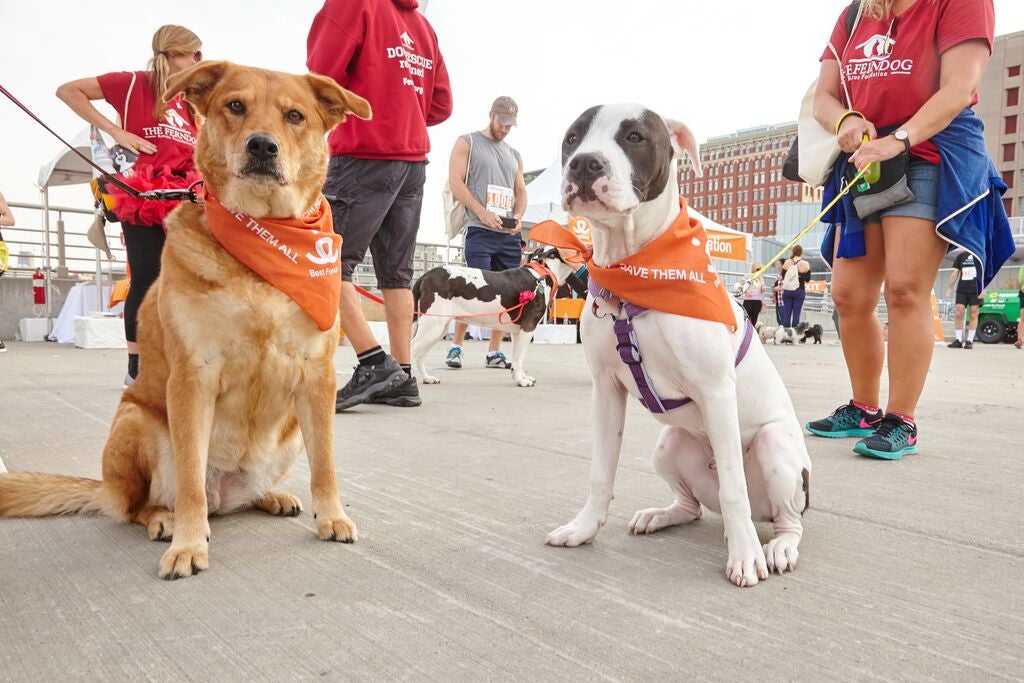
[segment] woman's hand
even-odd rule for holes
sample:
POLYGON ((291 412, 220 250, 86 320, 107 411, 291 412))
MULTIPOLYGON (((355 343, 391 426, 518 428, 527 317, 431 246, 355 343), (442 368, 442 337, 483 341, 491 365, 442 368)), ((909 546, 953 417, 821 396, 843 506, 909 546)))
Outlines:
POLYGON ((904 143, 890 135, 885 137, 871 140, 862 144, 850 158, 850 163, 854 164, 858 171, 863 170, 869 163, 886 161, 895 157, 904 151, 904 143))
POLYGON ((849 153, 855 152, 862 144, 864 135, 867 135, 870 140, 874 140, 877 136, 877 132, 873 124, 869 121, 859 116, 851 114, 844 119, 838 133, 837 138, 840 149, 844 152, 849 153))
POLYGON ((137 153, 154 154, 157 150, 155 145, 141 137, 140 137, 121 128, 118 128, 111 132, 111 136, 115 141, 118 144, 137 153))

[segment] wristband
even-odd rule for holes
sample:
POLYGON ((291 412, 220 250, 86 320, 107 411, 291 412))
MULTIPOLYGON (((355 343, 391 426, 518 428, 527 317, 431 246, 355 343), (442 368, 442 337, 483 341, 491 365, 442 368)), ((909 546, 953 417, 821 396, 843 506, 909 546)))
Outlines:
POLYGON ((857 111, 853 110, 848 110, 842 114, 838 120, 835 126, 835 134, 838 135, 840 129, 842 124, 847 117, 852 116, 857 116, 865 120, 867 119, 863 114, 857 111))

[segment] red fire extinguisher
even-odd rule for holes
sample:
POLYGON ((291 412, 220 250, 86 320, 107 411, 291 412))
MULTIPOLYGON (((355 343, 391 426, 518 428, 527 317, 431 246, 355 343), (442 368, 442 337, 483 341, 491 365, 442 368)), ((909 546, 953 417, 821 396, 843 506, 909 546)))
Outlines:
POLYGON ((45 305, 46 299, 45 274, 38 268, 32 276, 33 284, 34 304, 39 305, 45 305))

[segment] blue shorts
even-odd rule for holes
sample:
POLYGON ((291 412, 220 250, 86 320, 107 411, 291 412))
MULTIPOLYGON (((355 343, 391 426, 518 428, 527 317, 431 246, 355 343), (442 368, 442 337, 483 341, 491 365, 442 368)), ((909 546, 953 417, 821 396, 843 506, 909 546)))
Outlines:
POLYGON ((482 228, 471 226, 466 230, 464 253, 467 267, 493 271, 498 271, 516 268, 520 267, 522 258, 521 234, 500 233, 482 228))
POLYGON ((937 220, 937 208, 938 166, 917 158, 912 158, 908 166, 907 174, 908 186, 915 196, 915 200, 910 202, 891 207, 870 215, 863 219, 862 223, 881 223, 881 218, 891 216, 919 218, 933 222, 937 220))

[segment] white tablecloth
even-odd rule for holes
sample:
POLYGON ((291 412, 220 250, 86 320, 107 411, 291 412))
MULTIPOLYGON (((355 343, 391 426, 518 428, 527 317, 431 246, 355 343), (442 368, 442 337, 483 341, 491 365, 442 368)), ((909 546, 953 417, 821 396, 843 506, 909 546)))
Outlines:
POLYGON ((91 316, 79 316, 75 318, 74 325, 75 336, 74 343, 78 348, 127 348, 123 319, 116 316, 107 316, 100 314, 91 316))
MULTIPOLYGON (((81 316, 88 316, 96 312, 102 311, 102 307, 98 306, 96 285, 91 283, 79 283, 72 287, 58 316, 54 323, 49 339, 62 343, 73 343, 75 339, 74 330, 75 318, 81 316)), ((102 295, 104 304, 109 301, 111 287, 105 284, 102 295)))

